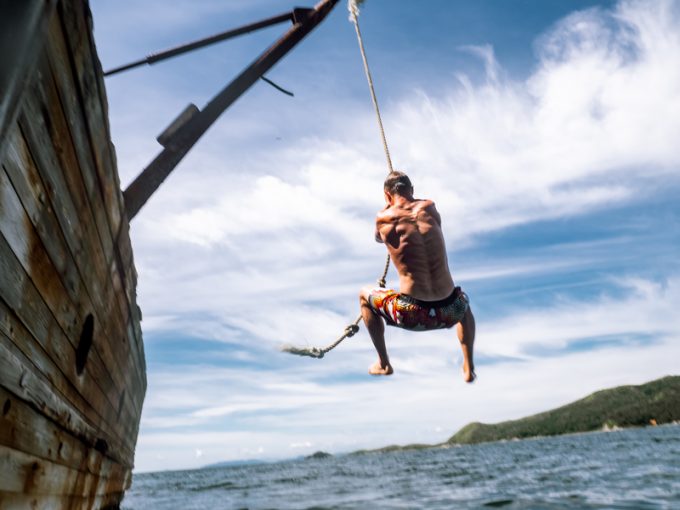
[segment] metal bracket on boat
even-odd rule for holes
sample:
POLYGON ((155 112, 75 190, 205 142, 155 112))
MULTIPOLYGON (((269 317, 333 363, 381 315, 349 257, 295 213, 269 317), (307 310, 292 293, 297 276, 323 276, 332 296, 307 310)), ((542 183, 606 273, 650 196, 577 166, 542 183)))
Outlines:
POLYGON ((168 147, 172 148, 172 142, 173 138, 182 127, 188 123, 196 114, 200 113, 200 110, 192 103, 190 103, 171 123, 164 131, 157 136, 157 141, 164 147, 168 147))

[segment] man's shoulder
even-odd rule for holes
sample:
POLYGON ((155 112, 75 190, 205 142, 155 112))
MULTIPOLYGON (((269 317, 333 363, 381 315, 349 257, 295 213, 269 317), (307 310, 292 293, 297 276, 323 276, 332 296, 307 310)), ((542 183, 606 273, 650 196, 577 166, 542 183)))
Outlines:
POLYGON ((388 220, 388 219, 394 215, 394 212, 390 209, 393 209, 390 207, 385 207, 385 208, 377 212, 376 216, 376 220, 379 222, 388 220))
POLYGON ((434 201, 430 199, 419 199, 418 198, 416 207, 420 209, 435 209, 436 211, 436 207, 434 201))
POLYGON ((419 218, 426 222, 430 222, 433 220, 441 227, 441 217, 437 209, 433 200, 427 199, 423 199, 417 207, 416 213, 419 218))

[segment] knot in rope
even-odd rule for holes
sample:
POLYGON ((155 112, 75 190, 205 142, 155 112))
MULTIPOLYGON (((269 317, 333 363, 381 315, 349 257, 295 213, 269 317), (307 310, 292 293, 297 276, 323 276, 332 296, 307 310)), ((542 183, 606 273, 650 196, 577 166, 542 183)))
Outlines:
POLYGON ((319 358, 319 359, 324 357, 325 352, 321 349, 316 347, 312 347, 311 349, 311 353, 310 353, 312 357, 319 358))
POLYGON ((344 331, 345 338, 349 338, 355 335, 360 329, 358 325, 356 324, 349 324, 345 329, 345 333, 344 331))

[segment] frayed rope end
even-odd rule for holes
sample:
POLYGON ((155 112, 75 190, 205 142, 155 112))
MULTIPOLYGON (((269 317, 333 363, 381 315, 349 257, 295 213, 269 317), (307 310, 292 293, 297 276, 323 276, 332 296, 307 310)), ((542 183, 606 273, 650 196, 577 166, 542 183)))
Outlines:
POLYGON ((287 344, 280 347, 281 351, 296 355, 302 356, 306 356, 315 358, 319 359, 324 357, 324 351, 316 347, 298 347, 291 345, 287 344))

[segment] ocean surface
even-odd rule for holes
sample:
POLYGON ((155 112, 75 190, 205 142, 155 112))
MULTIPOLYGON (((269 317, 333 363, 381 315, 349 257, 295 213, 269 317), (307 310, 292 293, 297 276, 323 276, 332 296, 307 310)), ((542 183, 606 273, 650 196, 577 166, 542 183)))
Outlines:
POLYGON ((494 508, 517 509, 680 509, 680 425, 663 426, 432 449, 336 456, 318 459, 304 459, 273 463, 142 474, 136 475, 122 505, 123 510, 206 509, 451 509, 494 508))

